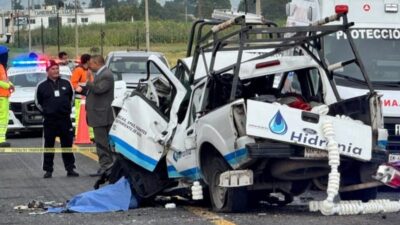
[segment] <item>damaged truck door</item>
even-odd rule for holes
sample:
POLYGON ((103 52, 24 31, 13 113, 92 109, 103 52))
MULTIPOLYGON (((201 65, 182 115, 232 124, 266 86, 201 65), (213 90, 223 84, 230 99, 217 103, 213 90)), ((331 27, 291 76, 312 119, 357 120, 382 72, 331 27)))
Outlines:
POLYGON ((120 153, 132 161, 150 171, 154 170, 161 157, 165 155, 164 146, 170 139, 177 125, 177 115, 178 109, 186 93, 186 89, 183 86, 159 58, 150 56, 147 65, 147 85, 139 85, 137 90, 133 91, 131 95, 125 99, 109 133, 112 141, 115 145, 116 151, 120 153), (162 75, 151 80, 151 75, 153 70, 158 70, 162 75))

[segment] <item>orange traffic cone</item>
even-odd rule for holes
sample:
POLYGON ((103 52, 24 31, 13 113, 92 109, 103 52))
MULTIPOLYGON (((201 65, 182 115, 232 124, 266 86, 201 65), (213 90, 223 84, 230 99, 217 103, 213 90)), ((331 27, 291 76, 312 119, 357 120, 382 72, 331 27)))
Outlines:
POLYGON ((81 99, 80 108, 79 119, 77 129, 77 134, 75 139, 74 144, 91 144, 89 133, 89 130, 86 119, 85 100, 84 98, 81 99))

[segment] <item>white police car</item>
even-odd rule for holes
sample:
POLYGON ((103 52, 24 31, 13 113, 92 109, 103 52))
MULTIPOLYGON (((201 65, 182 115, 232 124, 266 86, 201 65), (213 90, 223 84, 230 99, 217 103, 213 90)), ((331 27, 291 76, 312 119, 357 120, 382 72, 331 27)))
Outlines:
MULTIPOLYGON (((8 70, 8 74, 9 80, 15 85, 15 91, 9 99, 10 103, 8 132, 15 132, 24 131, 43 128, 42 123, 43 117, 35 105, 34 98, 36 86, 41 81, 47 78, 46 69, 46 60, 39 60, 35 58, 25 58, 16 60, 12 62, 12 66, 8 70)), ((61 76, 69 80, 72 73, 68 66, 60 66, 60 72, 61 76)), ((74 123, 74 116, 70 116, 73 120, 74 123)), ((74 106, 73 108, 73 113, 74 115, 74 106)))

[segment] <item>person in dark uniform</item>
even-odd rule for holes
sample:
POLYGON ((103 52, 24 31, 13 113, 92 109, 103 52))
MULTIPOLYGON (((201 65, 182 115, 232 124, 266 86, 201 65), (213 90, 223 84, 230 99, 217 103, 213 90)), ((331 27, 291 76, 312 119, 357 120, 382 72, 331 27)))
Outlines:
MULTIPOLYGON (((60 77, 59 66, 54 60, 50 60, 46 68, 47 74, 47 79, 38 84, 35 95, 35 101, 36 105, 41 112, 44 118, 43 126, 44 132, 44 148, 53 148, 55 144, 55 138, 60 136, 61 147, 71 148, 73 141, 73 130, 71 118, 70 118, 74 94, 70 81, 60 77)), ((62 153, 62 157, 67 174, 68 177, 76 177, 80 175, 74 171, 75 167, 75 158, 73 153, 62 153)), ((54 153, 44 153, 43 170, 46 171, 43 178, 52 178, 54 153)))

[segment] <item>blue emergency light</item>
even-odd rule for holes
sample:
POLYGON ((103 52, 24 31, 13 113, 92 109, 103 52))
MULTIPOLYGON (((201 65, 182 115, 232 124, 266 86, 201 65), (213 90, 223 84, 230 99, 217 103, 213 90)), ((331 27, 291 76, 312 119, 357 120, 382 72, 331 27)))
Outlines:
POLYGON ((16 67, 33 66, 46 65, 46 60, 39 59, 39 56, 35 53, 30 53, 27 55, 22 55, 15 58, 12 62, 12 66, 16 67))

